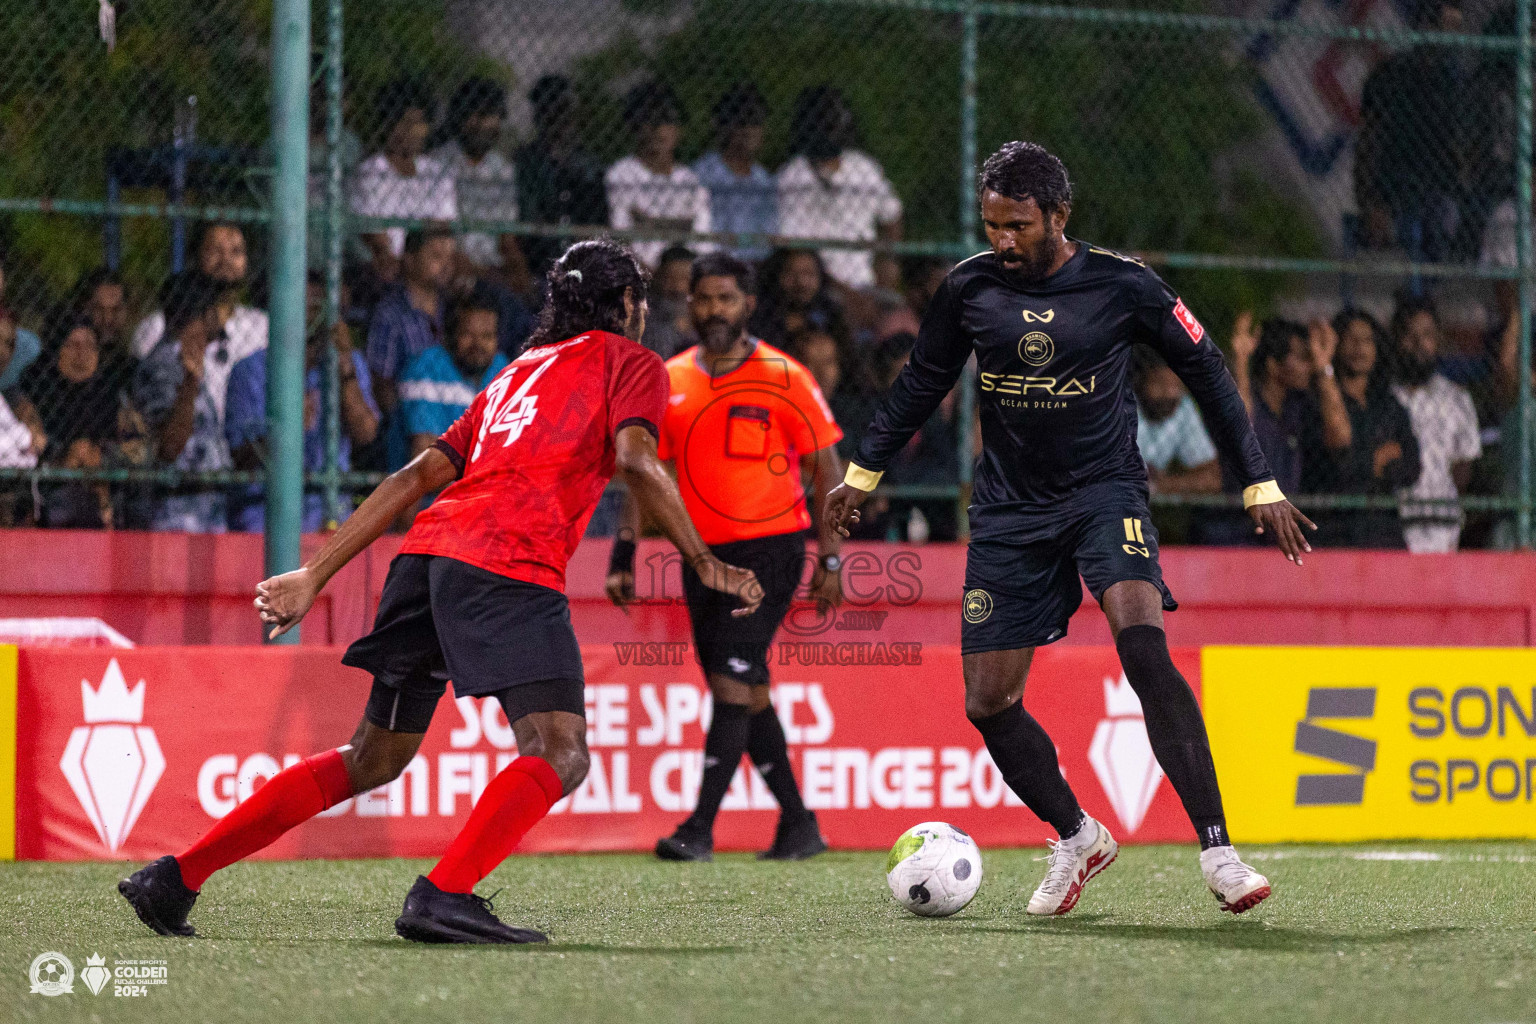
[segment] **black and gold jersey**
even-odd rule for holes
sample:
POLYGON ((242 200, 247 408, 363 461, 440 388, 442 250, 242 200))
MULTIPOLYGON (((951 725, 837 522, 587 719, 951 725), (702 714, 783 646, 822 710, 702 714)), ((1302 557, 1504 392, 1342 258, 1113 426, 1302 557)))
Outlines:
POLYGON ((973 352, 977 358, 979 412, 983 447, 974 478, 974 505, 1047 508, 1071 501, 1085 485, 1118 479, 1146 487, 1146 469, 1137 447, 1137 414, 1131 386, 1132 347, 1140 342, 1156 349, 1185 383, 1203 411, 1220 452, 1243 486, 1273 479, 1222 354, 1193 314, 1155 273, 1138 260, 1073 239, 1077 251, 1054 275, 1026 284, 989 252, 967 259, 952 269, 927 309, 911 359, 884 398, 853 462, 864 469, 881 472, 951 390, 973 352))

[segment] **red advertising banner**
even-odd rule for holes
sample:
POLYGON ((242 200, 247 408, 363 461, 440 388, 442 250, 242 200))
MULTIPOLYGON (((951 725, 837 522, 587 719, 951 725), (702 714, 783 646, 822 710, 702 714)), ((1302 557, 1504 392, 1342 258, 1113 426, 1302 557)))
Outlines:
MULTIPOLYGON (((351 737, 370 685, 366 675, 339 665, 339 649, 222 647, 161 648, 115 651, 22 648, 18 666, 16 808, 17 856, 22 859, 146 859, 180 850, 284 766, 351 737)), ((1040 844, 1053 834, 1011 795, 964 714, 959 650, 951 647, 817 643, 776 645, 773 694, 805 796, 835 849, 882 849, 917 821, 943 819, 966 829, 984 845, 1040 844)), ((526 838, 523 851, 647 850, 690 811, 698 787, 710 700, 685 644, 639 644, 584 647, 592 770, 588 780, 526 838)), ((1123 842, 1185 841, 1194 835, 1148 746, 1139 704, 1123 677, 1113 648, 1051 647, 1037 652, 1025 701, 1058 743, 1063 771, 1089 812, 1107 823, 1123 842)), ((516 756, 513 734, 494 699, 455 699, 445 697, 417 758, 396 782, 349 801, 284 836, 262 855, 275 858, 434 856, 457 830, 489 779, 516 756)), ((777 809, 764 783, 743 764, 718 818, 717 849, 761 849, 770 843, 777 809)), ((1174 661, 1199 690, 1199 651, 1179 648, 1174 661)))

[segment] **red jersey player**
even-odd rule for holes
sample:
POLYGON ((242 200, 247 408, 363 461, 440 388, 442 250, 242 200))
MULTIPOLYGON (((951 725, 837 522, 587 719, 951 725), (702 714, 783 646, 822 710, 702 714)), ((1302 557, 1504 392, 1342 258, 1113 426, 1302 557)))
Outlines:
POLYGON ((609 477, 618 469, 630 490, 709 586, 741 599, 740 615, 755 611, 763 592, 752 572, 720 563, 693 528, 672 479, 657 458, 656 440, 669 392, 662 360, 633 341, 644 329, 646 275, 631 253, 609 240, 576 243, 550 269, 550 297, 528 350, 498 376, 434 445, 383 482, 306 566, 258 584, 255 605, 275 637, 301 620, 329 578, 425 495, 442 489, 439 499, 418 515, 386 580, 373 631, 350 647, 342 660, 375 675, 365 714, 350 743, 299 762, 278 774, 179 856, 164 856, 121 882, 118 888, 144 922, 160 934, 192 936, 187 914, 210 874, 263 848, 289 829, 331 806, 394 780, 414 757, 449 678, 457 695, 497 696, 515 733, 519 756, 490 782, 437 866, 414 883, 395 927, 400 936, 417 941, 495 943, 547 941, 543 933, 504 925, 474 889, 557 800, 580 785, 588 770, 582 664, 563 592, 564 568, 609 477))

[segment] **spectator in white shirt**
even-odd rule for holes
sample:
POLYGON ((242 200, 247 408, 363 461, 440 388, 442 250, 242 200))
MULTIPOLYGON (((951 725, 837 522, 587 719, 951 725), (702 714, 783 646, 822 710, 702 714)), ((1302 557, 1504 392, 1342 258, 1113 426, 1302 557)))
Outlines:
MULTIPOLYGON (((625 123, 636 135, 636 151, 613 164, 605 175, 611 227, 622 230, 708 233, 711 229, 710 195, 692 169, 676 161, 676 151, 681 138, 682 107, 674 91, 666 83, 650 82, 634 87, 625 100, 625 123)), ((653 271, 667 245, 666 237, 632 242, 631 249, 653 271)))
MULTIPOLYGON (((839 89, 824 85, 804 89, 795 103, 791 132, 792 158, 778 171, 779 231, 786 237, 864 242, 900 240, 903 206, 877 160, 852 146, 856 133, 852 112, 839 89)), ((899 285, 899 267, 889 256, 876 260, 869 250, 827 249, 820 253, 830 277, 850 289, 864 289, 876 285, 895 292, 899 285)))
MULTIPOLYGON (((515 221, 519 217, 517 180, 513 163, 499 149, 506 111, 506 94, 501 84, 477 76, 462 83, 450 99, 445 127, 449 139, 431 152, 430 157, 438 161, 453 180, 460 217, 473 221, 515 221)), ((516 235, 472 229, 459 237, 459 252, 466 269, 473 277, 492 276, 521 294, 528 289, 528 270, 516 235)))
POLYGON ((1181 381, 1157 352, 1144 346, 1135 348, 1133 384, 1138 410, 1138 447, 1147 466, 1150 490, 1162 494, 1219 493, 1222 483, 1217 454, 1197 407, 1181 381))
MULTIPOLYGON (((454 178, 438 160, 423 154, 428 136, 431 100, 424 86, 412 80, 401 79, 384 86, 377 100, 377 111, 382 130, 382 149, 359 164, 353 183, 350 207, 354 214, 366 217, 394 217, 436 221, 453 221, 459 216, 454 178)), ((395 281, 407 231, 404 227, 392 227, 362 235, 373 257, 375 270, 384 281, 395 281)))
POLYGON ((1473 462, 1482 454, 1475 408, 1468 391, 1437 372, 1436 368, 1442 332, 1435 307, 1428 299, 1412 297, 1399 303, 1391 322, 1393 393, 1407 410, 1420 449, 1421 471, 1415 484, 1401 492, 1405 540, 1410 551, 1418 553, 1449 553, 1458 549, 1462 519, 1457 499, 1470 480, 1473 462))
MULTIPOLYGON (((217 316, 223 330, 211 337, 205 349, 205 380, 212 409, 219 418, 223 416, 226 384, 233 365, 257 352, 265 350, 268 344, 269 319, 267 313, 242 303, 248 272, 248 255, 242 230, 238 225, 228 222, 207 222, 195 244, 200 274, 217 289, 217 316)), ((163 307, 146 316, 134 330, 131 345, 134 356, 139 359, 147 358, 165 336, 165 316, 163 307)), ((170 289, 178 279, 173 278, 165 286, 170 289)))

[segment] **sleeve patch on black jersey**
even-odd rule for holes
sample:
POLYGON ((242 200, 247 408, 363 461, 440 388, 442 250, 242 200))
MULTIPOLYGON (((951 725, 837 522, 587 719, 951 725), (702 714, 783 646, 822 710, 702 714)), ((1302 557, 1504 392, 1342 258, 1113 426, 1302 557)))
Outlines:
POLYGON ((1194 343, 1198 344, 1204 336, 1205 332, 1203 327, 1180 298, 1173 309, 1174 315, 1194 343))

